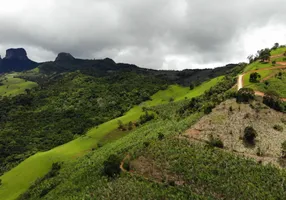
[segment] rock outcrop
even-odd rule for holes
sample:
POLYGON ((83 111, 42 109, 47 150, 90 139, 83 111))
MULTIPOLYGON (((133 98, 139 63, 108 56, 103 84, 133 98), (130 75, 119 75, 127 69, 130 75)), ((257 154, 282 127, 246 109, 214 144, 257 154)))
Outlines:
POLYGON ((27 54, 25 50, 26 49, 20 48, 16 48, 18 49, 7 49, 6 52, 6 57, 5 55, 4 59, 8 59, 13 60, 11 59, 24 60, 29 60, 27 56, 27 54))
POLYGON ((76 59, 69 53, 62 52, 60 53, 59 53, 55 60, 56 61, 72 61, 76 59))
POLYGON ((2 60, 0 57, 0 73, 4 73, 13 71, 18 72, 19 72, 32 69, 38 66, 38 63, 37 63, 33 61, 28 58, 26 50, 22 48, 12 48, 6 50, 6 54, 4 58, 2 60))

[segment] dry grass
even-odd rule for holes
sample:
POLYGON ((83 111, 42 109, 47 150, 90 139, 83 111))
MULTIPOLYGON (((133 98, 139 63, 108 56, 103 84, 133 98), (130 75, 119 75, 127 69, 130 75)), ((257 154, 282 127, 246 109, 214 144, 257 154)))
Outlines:
POLYGON ((247 104, 238 104, 233 100, 229 100, 224 102, 215 108, 211 114, 205 116, 192 127, 184 134, 189 138, 204 141, 208 141, 211 135, 219 138, 223 141, 225 149, 247 157, 253 158, 256 160, 265 164, 269 162, 278 166, 278 161, 281 154, 281 143, 286 140, 286 126, 280 120, 286 118, 285 114, 273 110, 265 106, 259 102, 253 102, 251 105, 247 104), (243 140, 244 130, 247 126, 252 126, 257 131, 258 135, 256 139, 255 146, 249 146, 245 144, 243 140), (281 132, 273 129, 274 125, 279 125, 283 127, 283 131, 281 132))

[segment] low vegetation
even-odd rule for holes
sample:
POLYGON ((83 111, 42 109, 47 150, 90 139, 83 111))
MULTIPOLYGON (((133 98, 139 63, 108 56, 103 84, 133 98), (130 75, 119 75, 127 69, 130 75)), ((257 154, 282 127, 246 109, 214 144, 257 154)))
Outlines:
POLYGON ((255 138, 257 137, 257 133, 254 129, 253 127, 249 126, 244 129, 244 134, 243 138, 246 143, 251 145, 255 145, 255 138))

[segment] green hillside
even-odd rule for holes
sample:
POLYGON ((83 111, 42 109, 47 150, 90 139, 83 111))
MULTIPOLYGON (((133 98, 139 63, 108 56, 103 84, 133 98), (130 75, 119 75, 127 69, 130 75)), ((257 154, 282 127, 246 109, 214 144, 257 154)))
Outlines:
POLYGON ((277 93, 281 97, 286 97, 286 93, 284 91, 285 86, 284 79, 285 74, 284 72, 286 68, 286 57, 284 54, 286 51, 286 47, 281 47, 270 51, 271 56, 269 60, 270 61, 262 62, 259 60, 257 60, 253 62, 245 67, 244 72, 243 83, 244 87, 252 88, 253 90, 258 91, 265 93, 271 91, 273 91, 277 93), (256 82, 250 82, 250 77, 253 72, 259 73, 260 77, 256 82))
POLYGON ((146 107, 155 106, 161 104, 169 103, 171 98, 177 101, 187 98, 195 97, 200 95, 220 81, 224 77, 220 77, 211 80, 192 90, 178 86, 171 86, 166 90, 160 91, 152 96, 151 100, 134 107, 123 116, 107 122, 88 131, 86 135, 79 138, 66 144, 46 152, 36 154, 27 159, 19 165, 6 173, 1 177, 3 184, 0 190, 0 196, 6 199, 13 199, 23 192, 39 177, 41 177, 47 173, 51 167, 52 163, 61 161, 68 162, 72 162, 74 159, 83 155, 93 148, 97 148, 98 141, 110 132, 118 127, 118 119, 125 123, 138 120, 141 115, 145 113, 142 111, 142 107, 146 107))
MULTIPOLYGON (((20 199, 83 199, 137 199, 141 199, 143 195, 147 199, 278 199, 284 198, 285 192, 284 180, 286 176, 285 171, 270 165, 263 166, 254 160, 244 158, 224 149, 212 147, 212 143, 190 139, 185 134, 197 134, 187 132, 207 111, 205 106, 212 102, 216 105, 222 102, 213 112, 225 112, 230 116, 236 111, 241 120, 248 120, 240 115, 239 104, 230 111, 229 104, 224 103, 224 99, 231 98, 227 91, 233 83, 229 78, 224 80, 202 95, 191 100, 175 102, 156 106, 151 109, 158 114, 158 118, 130 132, 127 136, 98 148, 75 160, 65 162, 60 169, 60 173, 40 180, 27 191, 20 199), (106 162, 112 154, 116 156, 114 163, 119 169, 120 161, 124 161, 124 169, 128 170, 112 178, 106 176, 104 172, 106 162), (189 114, 183 116, 182 111, 189 114)), ((207 120, 203 123, 210 125, 219 121, 219 116, 212 121, 207 120)), ((250 105, 241 106, 252 109, 250 105)), ((160 96, 164 96, 162 92, 160 96)))
POLYGON ((2 84, 0 86, 0 96, 13 96, 21 94, 25 94, 27 89, 31 89, 35 87, 37 87, 38 84, 34 82, 24 80, 24 79, 14 77, 18 75, 15 73, 12 74, 8 74, 1 77, 1 79, 0 79, 2 84))

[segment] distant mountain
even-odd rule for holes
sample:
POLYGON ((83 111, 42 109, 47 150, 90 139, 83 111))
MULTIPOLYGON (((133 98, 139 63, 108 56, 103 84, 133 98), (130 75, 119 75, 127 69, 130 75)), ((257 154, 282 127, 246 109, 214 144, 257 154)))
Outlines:
POLYGON ((19 72, 32 69, 38 66, 39 65, 38 63, 33 61, 28 58, 25 49, 21 48, 16 48, 18 49, 7 49, 6 51, 6 55, 2 60, 0 56, 0 73, 4 73, 14 71, 19 72))

